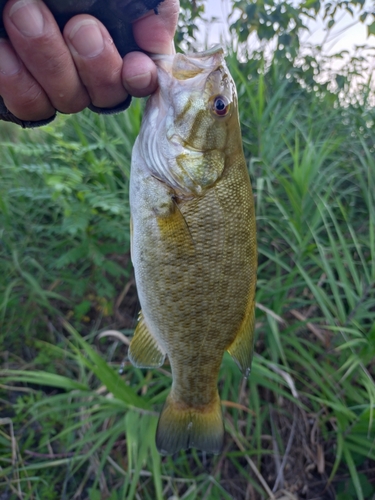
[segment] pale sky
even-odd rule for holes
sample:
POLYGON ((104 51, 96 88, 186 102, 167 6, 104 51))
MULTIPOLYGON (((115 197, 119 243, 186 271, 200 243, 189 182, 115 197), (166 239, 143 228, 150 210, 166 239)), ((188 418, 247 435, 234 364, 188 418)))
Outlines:
MULTIPOLYGON (((366 27, 361 23, 357 23, 340 34, 342 29, 352 24, 353 20, 349 14, 345 14, 338 19, 339 21, 334 29, 334 33, 339 34, 338 36, 330 36, 331 41, 326 46, 330 53, 345 50, 353 51, 355 45, 367 44, 375 47, 375 35, 366 39, 366 27)), ((204 43, 207 38, 207 45, 211 45, 219 42, 223 39, 230 40, 227 18, 231 11, 231 4, 230 0, 206 0, 206 18, 217 17, 218 21, 202 27, 201 31, 202 35, 201 41, 204 43)), ((320 18, 315 21, 309 21, 309 25, 310 33, 303 34, 303 40, 309 43, 318 44, 322 42, 326 34, 323 29, 323 24, 320 18)), ((370 5, 374 3, 368 0, 366 3, 370 11, 370 5)))
MULTIPOLYGON (((362 52, 369 64, 369 74, 375 74, 375 36, 367 37, 367 30, 366 26, 352 18, 348 13, 340 14, 337 18, 333 31, 328 36, 324 28, 324 24, 321 18, 308 21, 309 33, 307 30, 301 37, 302 41, 312 45, 317 45, 322 43, 327 36, 327 41, 324 45, 326 54, 334 54, 344 50, 348 51, 349 55, 344 57, 342 60, 338 59, 331 61, 327 71, 320 76, 323 81, 331 78, 331 71, 335 72, 339 72, 347 66, 347 60, 352 56, 356 55, 355 46, 366 44, 374 48, 369 52, 362 52)), ((231 8, 232 4, 230 0, 206 0, 206 10, 205 19, 217 18, 216 22, 204 23, 199 25, 199 32, 197 50, 202 50, 217 43, 223 43, 225 46, 231 39, 229 29, 228 16, 231 12, 231 8)), ((260 46, 255 35, 249 39, 248 45, 250 54, 252 49, 256 50, 260 46)), ((368 77, 368 71, 359 77, 355 77, 355 81, 354 85, 362 81, 367 81, 368 77)), ((373 10, 374 1, 368 0, 365 3, 367 10, 373 10)))

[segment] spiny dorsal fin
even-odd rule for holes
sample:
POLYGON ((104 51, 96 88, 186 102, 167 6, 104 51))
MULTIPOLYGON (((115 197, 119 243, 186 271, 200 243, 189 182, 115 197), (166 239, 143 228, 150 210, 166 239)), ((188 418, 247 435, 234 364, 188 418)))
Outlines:
POLYGON ((129 358, 133 365, 139 368, 151 368, 160 367, 164 363, 165 355, 160 348, 157 342, 150 332, 144 320, 142 312, 139 313, 139 321, 130 345, 128 354, 129 358))
POLYGON ((253 354, 254 335, 255 323, 255 303, 254 301, 249 305, 248 310, 235 339, 228 349, 229 353, 237 364, 245 377, 247 378, 250 373, 251 365, 253 354))

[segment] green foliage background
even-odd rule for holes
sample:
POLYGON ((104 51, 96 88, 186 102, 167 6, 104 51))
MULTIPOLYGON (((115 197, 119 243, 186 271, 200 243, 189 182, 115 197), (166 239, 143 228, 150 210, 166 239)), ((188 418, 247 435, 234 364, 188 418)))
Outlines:
MULTIPOLYGON (((118 304, 126 305, 132 273, 129 257, 129 219, 128 190, 131 150, 141 122, 143 102, 135 99, 129 112, 110 118, 84 112, 76 116, 60 116, 56 122, 39 130, 25 131, 0 123, 0 357, 0 498, 13 499, 214 499, 275 498, 370 499, 375 496, 375 384, 375 144, 373 94, 370 77, 353 91, 353 77, 366 70, 368 60, 356 57, 327 84, 317 81, 336 56, 301 54, 299 37, 306 17, 324 9, 327 25, 335 20, 334 9, 360 9, 370 34, 374 21, 361 2, 305 2, 293 8, 286 3, 234 1, 241 15, 232 27, 242 42, 255 30, 264 45, 244 59, 228 48, 228 64, 238 86, 244 149, 256 196, 259 254, 256 354, 250 379, 245 384, 232 360, 225 355, 219 382, 227 431, 226 447, 220 457, 207 457, 193 450, 171 458, 160 458, 153 443, 158 412, 172 383, 168 368, 142 372, 123 360, 132 330, 119 325, 118 304), (267 43, 277 41, 273 57, 267 57, 267 43), (104 330, 111 336, 99 339, 104 330)), ((199 17, 205 13, 203 2, 183 2, 179 40, 192 41, 199 17)))

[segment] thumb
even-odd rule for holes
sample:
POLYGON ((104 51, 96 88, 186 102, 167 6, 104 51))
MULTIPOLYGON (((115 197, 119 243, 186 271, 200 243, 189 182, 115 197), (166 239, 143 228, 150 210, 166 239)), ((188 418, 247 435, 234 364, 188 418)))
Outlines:
POLYGON ((157 15, 153 12, 138 20, 133 23, 133 31, 135 40, 141 49, 147 52, 165 54, 169 54, 174 52, 173 38, 176 30, 179 12, 179 0, 163 0, 159 6, 157 15))

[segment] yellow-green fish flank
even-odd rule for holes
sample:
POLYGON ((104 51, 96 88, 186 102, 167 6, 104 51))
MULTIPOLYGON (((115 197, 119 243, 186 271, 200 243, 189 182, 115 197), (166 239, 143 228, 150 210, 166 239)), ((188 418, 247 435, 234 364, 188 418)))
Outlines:
POLYGON ((208 452, 219 453, 222 447, 224 430, 217 384, 218 373, 224 352, 228 350, 246 377, 250 370, 253 345, 255 288, 257 259, 255 218, 252 191, 243 153, 235 85, 225 63, 222 48, 216 47, 208 51, 191 55, 154 56, 158 68, 159 90, 148 100, 139 136, 133 149, 130 196, 132 219, 132 258, 142 313, 128 352, 133 365, 147 368, 161 366, 167 354, 170 361, 173 379, 172 387, 159 420, 156 439, 158 450, 164 454, 172 454, 180 450, 195 447, 208 452))

